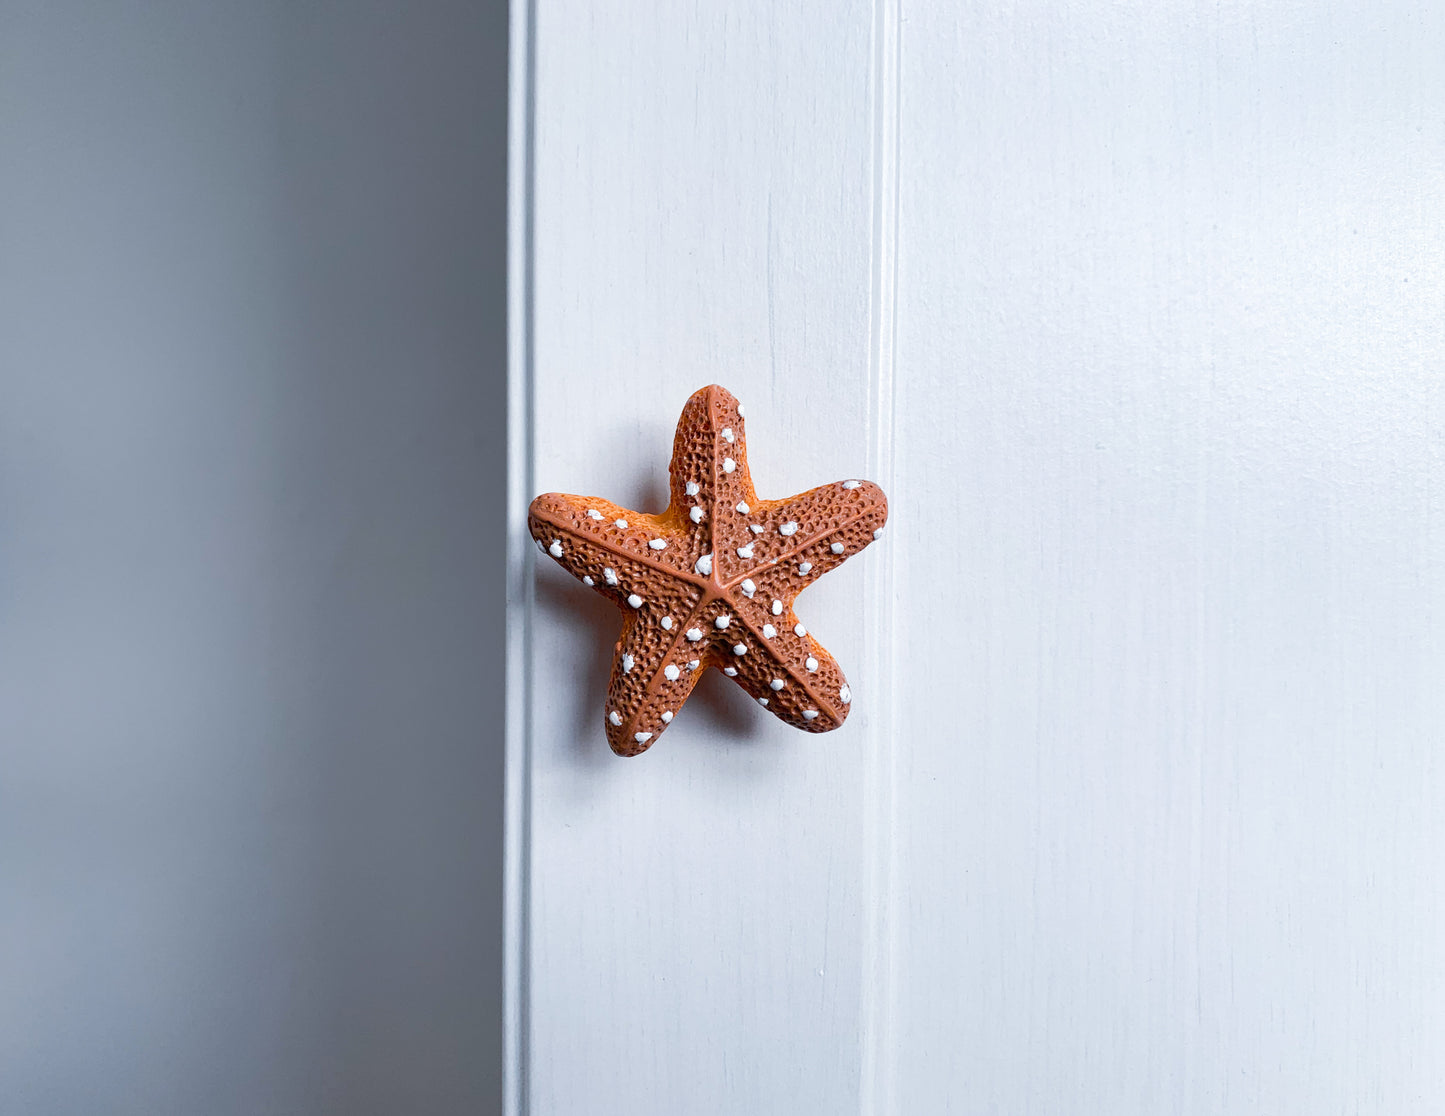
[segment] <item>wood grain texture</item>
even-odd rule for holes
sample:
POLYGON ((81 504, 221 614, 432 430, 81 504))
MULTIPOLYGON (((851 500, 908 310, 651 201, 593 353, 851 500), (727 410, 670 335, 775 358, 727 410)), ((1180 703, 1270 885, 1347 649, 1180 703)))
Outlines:
POLYGON ((1414 5, 796 3, 638 7, 538 0, 532 31, 528 331, 513 366, 532 489, 594 492, 635 508, 662 509, 672 424, 691 390, 718 381, 747 404, 752 470, 765 497, 860 473, 884 483, 893 509, 886 540, 807 591, 797 609, 855 681, 855 713, 842 730, 813 739, 780 726, 720 678, 707 679, 656 749, 631 762, 611 757, 598 724, 617 619, 606 604, 549 567, 516 584, 527 772, 513 783, 515 955, 527 1009, 515 1013, 518 1113, 659 1113, 1435 1113, 1445 1108, 1445 821, 1445 246, 1444 14, 1414 5))

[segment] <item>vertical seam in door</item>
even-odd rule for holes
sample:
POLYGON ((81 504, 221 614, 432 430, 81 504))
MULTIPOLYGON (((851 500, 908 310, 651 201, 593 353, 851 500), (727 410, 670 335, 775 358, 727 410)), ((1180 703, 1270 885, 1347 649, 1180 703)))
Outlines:
MULTIPOLYGON (((897 897, 897 759, 895 745, 893 692, 896 679, 896 637, 893 547, 897 523, 890 523, 886 541, 874 556, 863 622, 867 649, 869 754, 863 818, 865 910, 860 1067, 860 1112, 866 1116, 884 1116, 894 1112, 897 897)), ((874 0, 870 84, 872 116, 872 195, 869 390, 869 475, 894 496, 895 373, 898 265, 901 0, 874 0)))
POLYGON ((530 1031, 532 783, 532 659, 534 614, 533 551, 525 517, 534 486, 535 366, 534 200, 535 186, 535 56, 536 0, 511 0, 509 12, 508 273, 508 466, 505 742, 506 746, 504 907, 505 911, 503 1111, 509 1116, 526 1116, 530 1109, 530 1031))

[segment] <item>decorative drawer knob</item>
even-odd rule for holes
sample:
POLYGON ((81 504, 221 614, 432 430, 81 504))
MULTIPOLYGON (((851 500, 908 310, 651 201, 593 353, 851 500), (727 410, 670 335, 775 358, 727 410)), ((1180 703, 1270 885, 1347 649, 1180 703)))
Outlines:
POLYGON ((832 483, 780 501, 758 500, 748 469, 742 404, 716 384, 693 393, 678 422, 670 468, 671 504, 659 515, 643 514, 599 499, 554 493, 537 496, 529 510, 529 529, 540 550, 622 609, 623 625, 610 680, 605 722, 608 741, 618 755, 637 755, 650 746, 673 721, 704 669, 719 668, 773 715, 807 732, 823 732, 840 726, 847 716, 852 694, 839 666, 793 613, 793 601, 804 588, 879 537, 887 517, 887 500, 879 486, 858 479, 832 483))

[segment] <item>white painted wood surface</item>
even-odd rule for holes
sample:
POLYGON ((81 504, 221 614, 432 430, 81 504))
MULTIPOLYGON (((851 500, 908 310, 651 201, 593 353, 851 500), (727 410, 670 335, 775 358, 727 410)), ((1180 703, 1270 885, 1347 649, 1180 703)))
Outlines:
POLYGON ((816 739, 783 728, 719 675, 706 681, 656 749, 627 762, 608 753, 600 724, 615 613, 515 539, 512 832, 514 1111, 551 1114, 966 1113, 1439 1113, 1445 1105, 1445 318, 1445 9, 1395 3, 1300 5, 840 3, 624 5, 544 0, 516 9, 513 529, 530 494, 560 488, 660 509, 673 420, 694 387, 719 381, 747 403, 753 475, 767 496, 862 472, 886 485, 894 511, 888 536, 802 597, 798 611, 848 671, 858 698, 844 729, 816 739))

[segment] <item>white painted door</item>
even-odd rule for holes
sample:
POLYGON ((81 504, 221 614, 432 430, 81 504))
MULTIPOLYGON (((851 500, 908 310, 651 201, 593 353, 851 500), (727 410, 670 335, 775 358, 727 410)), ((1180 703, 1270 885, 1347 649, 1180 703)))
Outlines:
POLYGON ((515 19, 512 810, 512 1105, 531 1114, 1434 1114, 1445 1110, 1445 123, 1445 8, 1413 4, 769 2, 646 5, 520 2, 515 19), (859 473, 884 485, 893 508, 886 538, 803 595, 798 610, 849 673, 856 696, 849 723, 824 737, 787 730, 714 672, 656 747, 632 761, 610 755, 600 722, 617 613, 530 549, 519 516, 531 494, 557 488, 660 511, 673 423, 691 390, 714 381, 748 404, 752 474, 766 497, 859 473))

